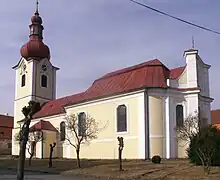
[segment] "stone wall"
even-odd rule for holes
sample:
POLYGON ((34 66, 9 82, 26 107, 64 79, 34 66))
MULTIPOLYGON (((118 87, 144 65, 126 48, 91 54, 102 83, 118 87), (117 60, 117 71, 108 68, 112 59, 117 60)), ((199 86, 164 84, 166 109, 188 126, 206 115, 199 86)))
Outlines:
POLYGON ((11 143, 11 139, 0 139, 0 155, 10 155, 11 154, 11 150, 12 144, 11 143))

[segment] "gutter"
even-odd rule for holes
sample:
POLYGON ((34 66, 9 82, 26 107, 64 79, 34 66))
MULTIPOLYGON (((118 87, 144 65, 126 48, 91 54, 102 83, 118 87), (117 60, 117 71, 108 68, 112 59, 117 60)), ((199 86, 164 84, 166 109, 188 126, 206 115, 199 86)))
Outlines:
POLYGON ((148 91, 149 90, 145 89, 144 94, 144 117, 145 121, 143 122, 145 122, 144 127, 145 125, 145 159, 149 159, 150 157, 150 142, 149 135, 150 137, 149 128, 149 100, 148 91))

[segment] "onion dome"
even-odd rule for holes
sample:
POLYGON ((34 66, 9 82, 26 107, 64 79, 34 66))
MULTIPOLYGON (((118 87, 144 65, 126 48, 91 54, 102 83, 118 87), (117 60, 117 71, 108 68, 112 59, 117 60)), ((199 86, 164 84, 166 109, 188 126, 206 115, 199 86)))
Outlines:
POLYGON ((42 41, 36 40, 30 40, 25 44, 23 45, 20 51, 22 57, 26 58, 24 59, 33 58, 39 58, 41 59, 46 58, 50 59, 50 51, 47 45, 45 45, 42 41))
POLYGON ((29 25, 30 30, 29 41, 21 47, 20 52, 22 57, 27 58, 25 59, 34 58, 41 59, 45 58, 50 59, 50 51, 48 46, 43 43, 43 31, 44 27, 42 25, 42 19, 39 14, 38 11, 38 0, 35 14, 31 17, 31 25, 29 25))

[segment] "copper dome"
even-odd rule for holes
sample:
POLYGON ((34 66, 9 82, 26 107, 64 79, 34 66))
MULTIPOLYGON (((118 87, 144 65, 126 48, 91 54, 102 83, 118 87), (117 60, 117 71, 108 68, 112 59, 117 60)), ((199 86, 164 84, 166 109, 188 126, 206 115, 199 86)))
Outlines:
POLYGON ((31 21, 33 24, 37 23, 38 24, 42 24, 42 18, 38 15, 35 14, 35 15, 31 17, 31 21))
POLYGON ((27 59, 31 57, 34 58, 32 57, 42 58, 46 58, 50 59, 50 51, 47 45, 44 44, 41 40, 37 39, 35 40, 29 40, 26 44, 25 43, 22 47, 20 51, 22 57, 26 58, 27 59))

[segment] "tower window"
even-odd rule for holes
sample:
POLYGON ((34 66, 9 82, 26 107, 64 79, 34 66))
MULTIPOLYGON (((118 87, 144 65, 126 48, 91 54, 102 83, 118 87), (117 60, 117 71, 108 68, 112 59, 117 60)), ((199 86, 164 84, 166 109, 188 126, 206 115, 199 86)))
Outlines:
POLYGON ((43 87, 47 87, 47 76, 46 75, 42 75, 41 78, 41 86, 43 87))
POLYGON ((127 130, 127 109, 125 105, 119 105, 117 108, 117 132, 126 132, 127 130))
POLYGON ((182 126, 184 122, 184 121, 183 106, 181 105, 177 105, 176 108, 176 125, 178 126, 182 126))
POLYGON ((25 85, 26 78, 25 74, 23 74, 21 80, 21 87, 24 87, 25 85))

